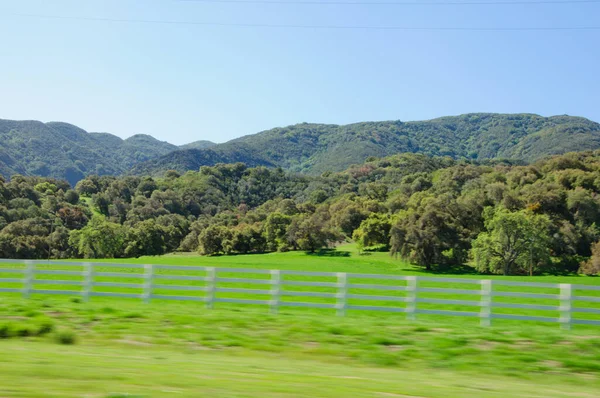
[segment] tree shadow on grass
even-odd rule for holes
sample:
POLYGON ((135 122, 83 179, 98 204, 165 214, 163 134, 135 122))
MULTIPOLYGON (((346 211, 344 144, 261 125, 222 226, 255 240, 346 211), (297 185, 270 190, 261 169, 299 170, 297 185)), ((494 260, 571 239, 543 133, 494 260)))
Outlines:
POLYGON ((444 275, 480 275, 474 268, 467 265, 440 266, 439 266, 433 265, 430 270, 423 268, 418 267, 412 268, 405 268, 401 271, 407 271, 425 274, 444 275))
POLYGON ((348 251, 339 251, 335 249, 320 249, 320 250, 313 252, 307 252, 306 255, 325 257, 350 257, 351 253, 348 251))

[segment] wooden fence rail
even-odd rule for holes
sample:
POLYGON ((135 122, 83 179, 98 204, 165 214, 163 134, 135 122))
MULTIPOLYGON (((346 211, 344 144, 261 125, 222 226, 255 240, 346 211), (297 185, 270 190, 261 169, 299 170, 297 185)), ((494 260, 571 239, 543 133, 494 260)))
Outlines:
POLYGON ((206 267, 53 261, 13 260, 0 260, 0 293, 19 293, 27 299, 33 294, 77 295, 86 301, 94 297, 115 297, 140 299, 147 303, 153 300, 174 300, 203 302, 210 309, 217 303, 267 305, 274 314, 282 307, 303 307, 335 310, 338 316, 344 316, 349 311, 381 311, 405 313, 408 319, 415 319, 418 314, 478 317, 482 326, 490 326, 495 319, 548 322, 559 323, 565 330, 576 324, 600 326, 600 286, 507 281, 503 280, 423 277, 375 274, 366 274, 206 267))

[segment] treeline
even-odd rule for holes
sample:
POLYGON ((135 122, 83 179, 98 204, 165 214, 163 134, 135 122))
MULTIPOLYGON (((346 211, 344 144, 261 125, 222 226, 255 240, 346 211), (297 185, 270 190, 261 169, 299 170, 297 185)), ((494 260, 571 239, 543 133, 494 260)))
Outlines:
POLYGON ((524 165, 497 162, 455 161, 450 158, 408 154, 370 160, 340 173, 326 173, 315 178, 262 167, 249 168, 242 164, 221 164, 180 175, 172 170, 162 178, 91 176, 81 180, 73 190, 66 182, 47 178, 15 176, 9 182, 0 180, 0 257, 12 258, 129 257, 162 254, 175 251, 197 251, 206 255, 254 253, 295 250, 314 251, 352 239, 361 250, 386 251, 429 269, 469 265, 484 273, 525 274, 582 272, 596 275, 600 270, 600 231, 600 151, 567 154, 524 165))

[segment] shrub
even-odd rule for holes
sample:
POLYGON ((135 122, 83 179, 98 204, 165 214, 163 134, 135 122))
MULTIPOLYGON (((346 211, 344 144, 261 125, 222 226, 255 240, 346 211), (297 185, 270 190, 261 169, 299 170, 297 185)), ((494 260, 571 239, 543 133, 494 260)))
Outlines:
POLYGON ((595 275, 600 275, 600 242, 596 242, 596 243, 592 245, 592 255, 588 261, 582 262, 579 271, 579 273, 592 276, 595 275))
POLYGON ((5 339, 10 338, 14 336, 14 329, 12 324, 10 323, 2 323, 4 324, 0 324, 0 339, 5 339))
POLYGON ((26 337, 31 336, 35 334, 33 330, 34 328, 32 325, 28 324, 20 324, 16 327, 15 331, 17 336, 22 337, 26 337))
POLYGON ((56 342, 63 345, 71 345, 75 344, 77 339, 75 334, 73 331, 69 330, 64 330, 56 333, 55 338, 56 342))
POLYGON ((49 319, 45 319, 39 323, 37 331, 37 335, 40 336, 45 335, 53 331, 54 327, 53 321, 49 319))

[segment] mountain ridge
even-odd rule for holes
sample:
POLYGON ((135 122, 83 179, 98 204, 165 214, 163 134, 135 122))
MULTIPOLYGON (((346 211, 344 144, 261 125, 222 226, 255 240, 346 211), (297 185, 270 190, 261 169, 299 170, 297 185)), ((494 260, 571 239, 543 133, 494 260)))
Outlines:
POLYGON ((252 165, 268 165, 280 167, 289 171, 317 174, 328 171, 341 171, 353 164, 358 164, 373 156, 380 157, 401 153, 422 153, 432 156, 449 156, 453 158, 487 159, 500 158, 533 161, 546 156, 569 152, 600 148, 600 124, 584 118, 564 115, 545 117, 534 114, 471 113, 457 116, 446 116, 425 121, 404 122, 400 121, 362 122, 345 125, 305 123, 276 128, 240 137, 208 149, 196 150, 179 150, 149 161, 136 164, 129 173, 137 175, 162 175, 168 168, 179 171, 194 170, 203 165, 211 166, 218 163, 242 162, 252 165))
POLYGON ((108 133, 88 132, 73 124, 62 122, 42 122, 34 120, 14 120, 0 119, 0 173, 8 178, 15 174, 32 175, 65 179, 72 185, 89 174, 108 175, 121 175, 138 163, 149 160, 179 149, 179 147, 146 134, 136 134, 125 139, 108 133))
POLYGON ((261 131, 218 144, 203 140, 177 146, 145 134, 136 134, 125 139, 103 132, 88 132, 74 125, 63 122, 17 121, 0 119, 0 174, 9 177, 15 174, 32 175, 65 179, 72 185, 87 175, 120 175, 125 174, 161 176, 168 170, 183 172, 217 164, 242 162, 250 166, 280 167, 286 170, 314 175, 329 171, 341 171, 355 164, 360 164, 370 157, 382 157, 400 153, 421 153, 431 156, 448 156, 455 159, 509 159, 533 161, 546 156, 600 148, 600 124, 581 117, 563 115, 544 117, 534 114, 471 113, 457 116, 445 116, 424 121, 405 122, 398 120, 361 122, 344 125, 312 123, 303 123, 261 131))

